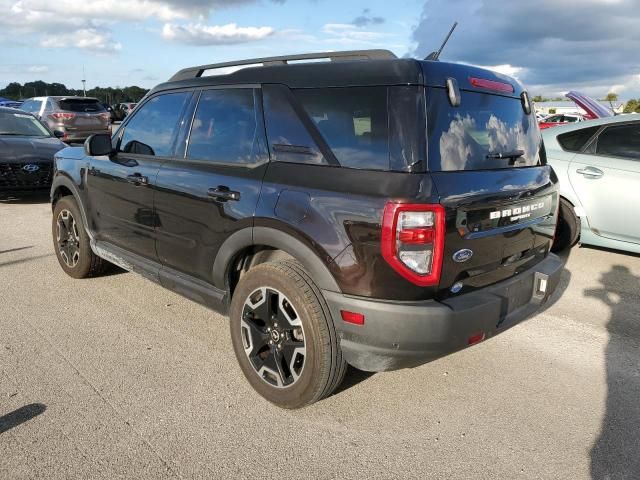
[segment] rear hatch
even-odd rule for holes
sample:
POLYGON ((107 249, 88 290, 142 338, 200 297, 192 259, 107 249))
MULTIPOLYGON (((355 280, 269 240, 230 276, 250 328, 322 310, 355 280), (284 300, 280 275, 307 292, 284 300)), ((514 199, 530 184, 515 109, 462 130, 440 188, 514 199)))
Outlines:
POLYGON ((428 168, 446 213, 446 231, 439 295, 444 298, 453 292, 473 290, 508 278, 536 264, 548 254, 554 233, 558 198, 556 177, 551 168, 547 166, 541 137, 534 114, 527 113, 516 85, 513 92, 493 92, 501 86, 492 81, 477 89, 470 78, 460 78, 455 89, 460 105, 454 106, 446 87, 430 87, 426 88, 428 149, 428 168))
POLYGON ((85 98, 65 98, 58 101, 59 110, 52 115, 58 120, 62 122, 67 129, 73 131, 97 131, 109 129, 110 115, 103 106, 97 99, 85 98))

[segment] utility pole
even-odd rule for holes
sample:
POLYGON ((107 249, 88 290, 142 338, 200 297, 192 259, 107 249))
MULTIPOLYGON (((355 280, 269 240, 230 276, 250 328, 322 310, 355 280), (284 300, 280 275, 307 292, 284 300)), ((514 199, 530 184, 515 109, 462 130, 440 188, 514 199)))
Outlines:
POLYGON ((86 86, 85 71, 84 64, 83 67, 83 79, 81 80, 83 85, 83 96, 86 97, 86 86))

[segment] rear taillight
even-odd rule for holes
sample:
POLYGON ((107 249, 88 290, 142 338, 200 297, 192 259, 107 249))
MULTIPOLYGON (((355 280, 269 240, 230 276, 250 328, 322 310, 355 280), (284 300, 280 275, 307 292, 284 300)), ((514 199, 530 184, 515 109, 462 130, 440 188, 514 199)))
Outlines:
POLYGON ((105 120, 109 120, 110 118, 110 113, 106 112, 107 113, 101 113, 98 115, 101 119, 105 120))
POLYGON ((437 204, 413 204, 387 203, 384 209, 381 239, 381 249, 383 257, 399 274, 416 285, 429 286, 438 284, 440 280, 444 244, 445 224, 445 215, 444 208, 437 204))
POLYGON ((73 113, 60 112, 56 112, 49 115, 53 118, 57 120, 69 120, 75 118, 76 115, 73 113))

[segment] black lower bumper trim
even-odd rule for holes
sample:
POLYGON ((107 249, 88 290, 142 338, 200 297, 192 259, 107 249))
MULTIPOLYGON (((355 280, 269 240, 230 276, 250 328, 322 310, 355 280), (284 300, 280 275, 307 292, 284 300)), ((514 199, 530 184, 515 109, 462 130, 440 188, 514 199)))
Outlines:
POLYGON ((337 330, 340 336, 342 349, 347 362, 357 368, 367 371, 384 371, 417 366, 469 346, 469 338, 478 337, 489 338, 520 322, 533 314, 547 301, 558 285, 563 264, 557 256, 552 254, 532 268, 509 279, 488 287, 440 302, 433 300, 418 302, 377 301, 363 297, 355 297, 324 291, 337 330), (341 309, 364 314, 365 325, 355 325, 344 322, 341 318, 341 309))

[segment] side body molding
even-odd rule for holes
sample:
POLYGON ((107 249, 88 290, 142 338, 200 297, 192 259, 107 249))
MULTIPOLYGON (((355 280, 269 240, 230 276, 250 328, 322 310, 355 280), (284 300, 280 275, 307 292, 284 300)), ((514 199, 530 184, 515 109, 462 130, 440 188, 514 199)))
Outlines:
POLYGON ((85 228, 90 238, 94 237, 93 233, 90 229, 85 207, 84 204, 84 197, 81 193, 78 187, 71 178, 59 174, 53 179, 50 194, 50 200, 52 204, 55 196, 55 192, 61 187, 64 187, 71 191, 73 196, 77 203, 80 210, 85 228))

